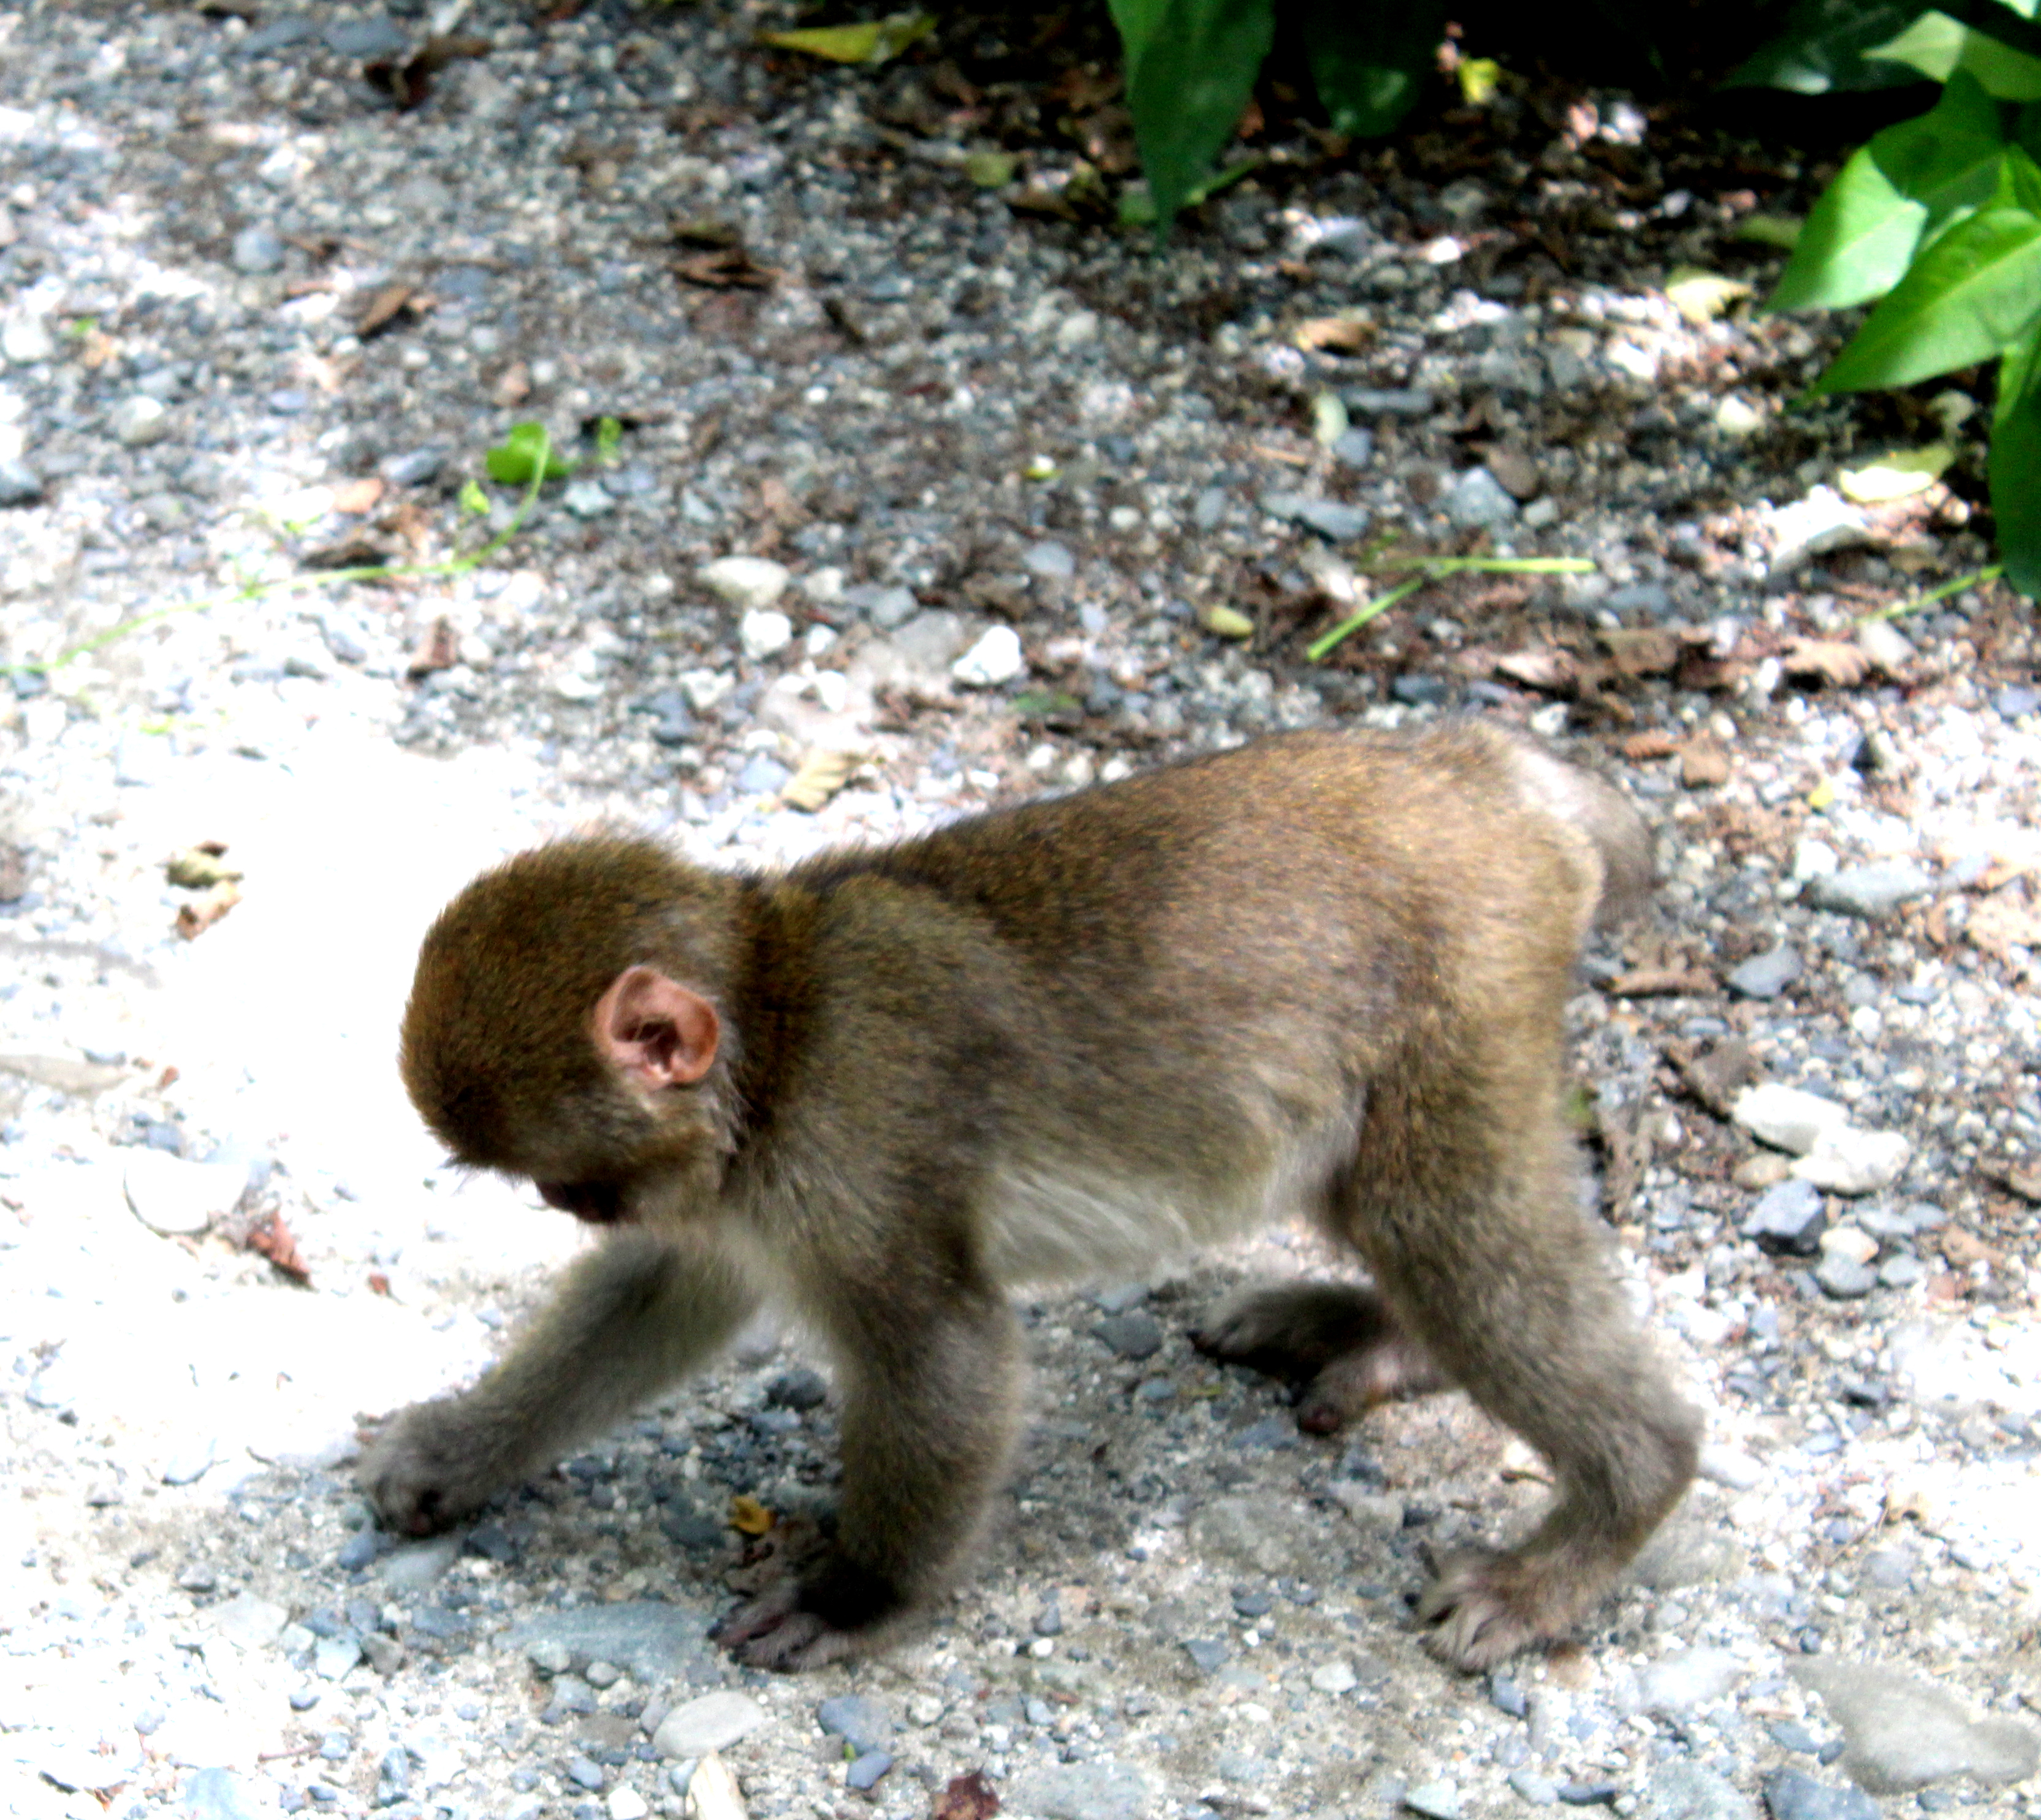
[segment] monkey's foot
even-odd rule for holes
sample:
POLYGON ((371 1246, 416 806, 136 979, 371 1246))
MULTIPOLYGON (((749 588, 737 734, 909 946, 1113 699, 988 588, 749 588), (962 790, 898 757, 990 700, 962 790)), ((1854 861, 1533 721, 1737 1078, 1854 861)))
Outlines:
POLYGON ((800 1587, 788 1583, 738 1606, 712 1629, 710 1635, 743 1665, 789 1673, 817 1668, 858 1652, 866 1643, 860 1634, 837 1628, 816 1612, 802 1609, 800 1587))
POLYGON ((1229 1303, 1208 1327, 1192 1334, 1193 1343, 1209 1356, 1264 1372, 1298 1384, 1298 1425, 1310 1433, 1330 1434, 1385 1402, 1421 1395, 1444 1388, 1448 1380, 1425 1351, 1400 1330, 1381 1296, 1372 1290, 1345 1285, 1299 1285, 1250 1293, 1229 1303))
POLYGON ((1486 1670, 1532 1645, 1554 1639, 1567 1630, 1586 1602, 1577 1563, 1570 1574, 1553 1557, 1532 1559, 1510 1553, 1479 1550, 1450 1555, 1438 1564, 1437 1576, 1417 1608, 1420 1620, 1432 1628, 1425 1642, 1431 1652, 1451 1666, 1471 1673, 1486 1670))
POLYGON ((460 1418, 456 1402, 416 1404, 391 1418, 365 1448, 357 1468, 356 1480, 383 1528, 397 1533, 425 1536, 454 1525, 479 1510, 500 1487, 505 1477, 480 1459, 471 1424, 460 1418))

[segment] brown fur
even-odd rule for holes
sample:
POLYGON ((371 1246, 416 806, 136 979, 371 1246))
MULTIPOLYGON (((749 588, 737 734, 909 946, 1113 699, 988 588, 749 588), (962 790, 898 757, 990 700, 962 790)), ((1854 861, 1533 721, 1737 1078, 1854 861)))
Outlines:
POLYGON ((1013 1280, 1120 1268, 1300 1209, 1367 1261, 1376 1291, 1275 1290, 1247 1299, 1200 1338, 1210 1350, 1312 1378, 1303 1419, 1324 1429, 1383 1399, 1459 1383, 1553 1462, 1558 1494, 1544 1522, 1520 1549, 1447 1563, 1425 1609, 1441 1655, 1471 1668, 1564 1631, 1604 1590, 1688 1483, 1697 1427, 1625 1312, 1574 1194, 1574 1156, 1561 1113, 1562 1007, 1578 946, 1592 923, 1641 899, 1650 874, 1642 826, 1616 794, 1501 729, 1466 723, 1413 736, 1301 733, 970 821, 889 848, 825 855, 773 878, 707 874, 648 842, 599 836, 526 853, 471 885, 427 935, 403 1031, 403 1074, 421 1113, 463 1161, 532 1176, 558 1205, 625 1223, 507 1361, 467 1396, 406 1411, 364 1460, 364 1480, 384 1517, 407 1529, 448 1521, 680 1375, 723 1340, 765 1293, 784 1296, 834 1347, 844 1400, 844 1482, 837 1544, 807 1573, 735 1616, 724 1634, 747 1661, 802 1667, 882 1639, 954 1575, 1007 1461, 1018 1408, 1022 1351, 1002 1292, 1013 1280), (634 967, 712 1007, 722 1045, 698 1084, 654 1089, 630 1072, 593 1007, 634 967))

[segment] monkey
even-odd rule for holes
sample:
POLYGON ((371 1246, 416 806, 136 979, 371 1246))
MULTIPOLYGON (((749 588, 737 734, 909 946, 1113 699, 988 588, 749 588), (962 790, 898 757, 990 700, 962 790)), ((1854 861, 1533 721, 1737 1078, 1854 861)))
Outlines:
POLYGON ((793 1670, 884 1647, 954 1581, 987 1514, 1015 1440, 1024 1373, 1010 1285, 1125 1272, 1301 1213, 1364 1263, 1373 1285, 1269 1288, 1246 1295, 1195 1338, 1211 1354, 1304 1378, 1303 1426, 1326 1432, 1389 1399, 1458 1385, 1551 1462, 1555 1496, 1527 1539, 1440 1559, 1417 1613, 1436 1655, 1468 1671, 1567 1634, 1683 1494, 1696 1467, 1699 1422, 1622 1301, 1596 1222, 1581 1210, 1563 1096, 1564 1006, 1588 932, 1636 910, 1652 882, 1647 830, 1619 792, 1503 726, 1468 719, 1412 733, 1333 729, 1284 733, 1118 781, 968 817, 896 844, 825 851, 774 874, 707 870, 649 838, 600 828, 517 855, 467 886, 425 935, 401 1031, 400 1069, 410 1098, 459 1164, 530 1179, 543 1200, 604 1232, 520 1342, 470 1391, 402 1411, 364 1449, 360 1482, 386 1525, 418 1534, 452 1525, 699 1366, 769 1297, 805 1323, 832 1356, 841 1405, 841 1484, 834 1536, 722 1622, 719 1640, 746 1664, 793 1670))

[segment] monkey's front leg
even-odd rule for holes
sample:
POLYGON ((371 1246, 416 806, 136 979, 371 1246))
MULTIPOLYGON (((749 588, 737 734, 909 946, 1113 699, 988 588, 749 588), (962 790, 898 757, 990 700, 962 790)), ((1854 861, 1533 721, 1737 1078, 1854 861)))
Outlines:
POLYGON ((947 1586, 982 1524, 1009 1456, 1024 1378, 1018 1327, 1002 1296, 990 1288, 959 1295, 952 1283, 900 1304, 898 1281, 836 1321, 844 1392, 842 1487, 836 1542, 800 1571, 729 1615, 717 1635, 746 1664, 788 1671, 813 1667, 883 1643, 947 1586))
POLYGON ((727 1338, 757 1306, 757 1293, 708 1244, 626 1230, 577 1262, 550 1304, 519 1338, 510 1352, 468 1392, 412 1406, 394 1418, 364 1452, 357 1478, 384 1526, 402 1533, 425 1534, 470 1516, 498 1491, 548 1464, 578 1441, 608 1426, 693 1367, 727 1338))

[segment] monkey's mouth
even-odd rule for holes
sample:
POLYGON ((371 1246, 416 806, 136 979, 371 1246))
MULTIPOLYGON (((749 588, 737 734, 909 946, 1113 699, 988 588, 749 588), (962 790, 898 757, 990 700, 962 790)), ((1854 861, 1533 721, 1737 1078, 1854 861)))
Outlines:
POLYGON ((584 1222, 605 1225, 624 1222, 628 1214, 621 1188, 614 1184, 599 1182, 539 1182, 534 1185, 546 1205, 567 1212, 584 1222))

